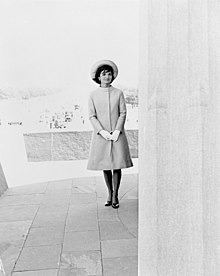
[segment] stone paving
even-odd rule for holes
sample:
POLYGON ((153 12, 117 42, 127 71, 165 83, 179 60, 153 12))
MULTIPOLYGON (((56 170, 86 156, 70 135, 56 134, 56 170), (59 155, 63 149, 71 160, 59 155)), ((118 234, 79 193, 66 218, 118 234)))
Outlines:
POLYGON ((137 258, 138 210, 137 186, 138 178, 137 174, 124 174, 122 180, 119 197, 120 201, 120 209, 115 209, 103 206, 107 197, 106 188, 102 177, 78 178, 28 185, 9 189, 0 199, 0 256, 7 276, 66 276, 70 275, 82 276, 86 275, 95 276, 137 276, 137 258))

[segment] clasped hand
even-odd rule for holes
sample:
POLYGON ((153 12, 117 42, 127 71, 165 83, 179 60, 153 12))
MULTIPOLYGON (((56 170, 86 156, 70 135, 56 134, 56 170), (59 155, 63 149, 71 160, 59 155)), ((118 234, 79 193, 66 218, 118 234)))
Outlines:
POLYGON ((108 131, 104 130, 102 130, 99 132, 102 137, 107 140, 113 140, 115 142, 118 140, 120 132, 119 130, 115 130, 111 135, 108 131))

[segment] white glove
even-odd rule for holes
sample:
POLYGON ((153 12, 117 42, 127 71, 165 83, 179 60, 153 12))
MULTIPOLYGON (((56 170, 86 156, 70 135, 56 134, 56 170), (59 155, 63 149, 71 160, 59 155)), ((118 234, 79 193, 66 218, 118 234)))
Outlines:
POLYGON ((99 132, 102 137, 107 140, 111 140, 111 135, 108 131, 104 130, 102 130, 99 132))
POLYGON ((112 134, 111 137, 111 141, 112 139, 115 143, 118 139, 120 134, 120 131, 119 130, 115 130, 112 134))

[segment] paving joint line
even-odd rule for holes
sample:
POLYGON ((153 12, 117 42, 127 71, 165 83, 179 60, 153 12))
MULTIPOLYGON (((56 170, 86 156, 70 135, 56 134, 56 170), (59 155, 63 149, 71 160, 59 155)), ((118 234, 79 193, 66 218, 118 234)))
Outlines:
POLYGON ((99 218, 99 214, 98 207, 99 209, 98 200, 97 187, 96 180, 95 178, 96 191, 95 189, 96 198, 97 214, 97 219, 99 234, 100 244, 100 248, 99 252, 100 250, 101 263, 102 275, 104 275, 103 260, 102 249, 101 236, 100 223, 99 218))
MULTIPOLYGON (((38 207, 35 215, 32 221, 32 223, 31 223, 26 236, 25 238, 19 254, 18 255, 18 256, 10 273, 10 275, 14 274, 12 273, 17 271, 14 271, 14 270, 19 259, 22 253, 25 246, 26 241, 30 232, 30 230, 37 215, 40 208, 41 202, 38 207)), ((47 188, 49 184, 49 182, 47 182, 47 183, 44 195, 45 195, 47 188)))
POLYGON ((62 257, 63 250, 64 246, 64 240, 66 231, 67 219, 69 213, 70 205, 71 198, 73 185, 73 179, 72 177, 71 182, 70 196, 69 199, 68 208, 65 220, 63 235, 61 246, 60 256, 58 264, 58 267, 59 265, 57 275, 59 275, 61 269, 62 257))
POLYGON ((18 273, 23 272, 28 272, 37 271, 35 272, 41 271, 45 271, 54 270, 57 268, 48 268, 44 269, 39 269, 25 270, 19 270, 14 273, 20 272, 18 273))
MULTIPOLYGON (((126 230, 126 231, 132 235, 133 237, 137 239, 137 238, 129 229, 123 222, 121 218, 120 219, 119 210, 117 210, 118 214, 117 214, 119 219, 123 226, 126 230)), ((126 192, 124 194, 120 199, 121 201, 125 195, 132 190, 136 188, 134 187, 133 187, 126 192)))
POLYGON ((120 198, 120 200, 124 198, 126 194, 130 192, 131 191, 137 187, 133 187, 131 188, 123 194, 120 198))

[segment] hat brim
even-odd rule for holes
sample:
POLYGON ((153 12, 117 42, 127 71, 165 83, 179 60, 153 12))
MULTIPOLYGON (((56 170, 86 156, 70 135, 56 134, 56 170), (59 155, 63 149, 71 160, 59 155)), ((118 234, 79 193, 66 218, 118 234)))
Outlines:
POLYGON ((90 74, 93 81, 97 82, 95 76, 96 78, 96 73, 98 69, 99 68, 104 65, 108 65, 112 67, 113 71, 113 78, 115 79, 117 77, 118 73, 118 68, 117 66, 113 61, 109 60, 102 60, 97 62, 92 66, 90 74))

